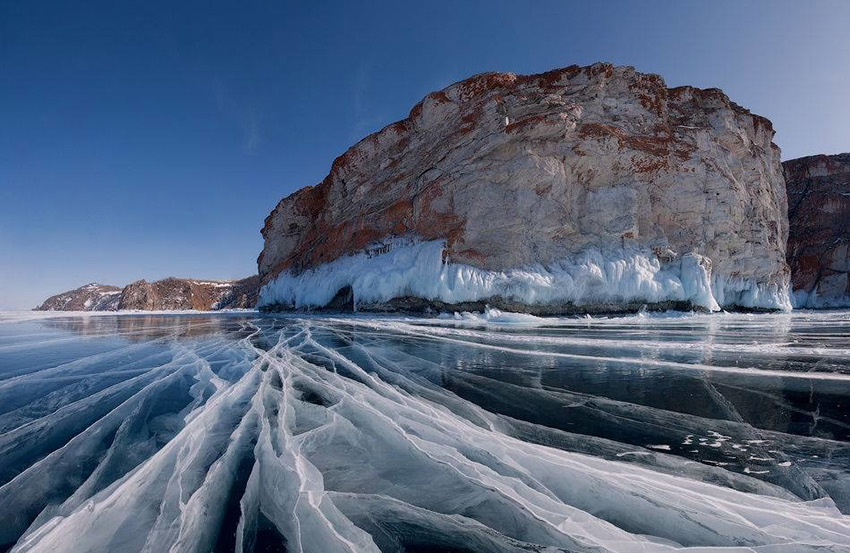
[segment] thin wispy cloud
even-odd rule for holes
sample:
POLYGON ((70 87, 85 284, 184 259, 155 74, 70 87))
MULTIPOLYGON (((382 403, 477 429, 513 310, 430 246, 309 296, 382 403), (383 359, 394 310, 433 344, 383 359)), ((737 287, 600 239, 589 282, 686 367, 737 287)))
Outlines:
POLYGON ((369 91, 372 81, 372 73, 371 64, 365 62, 361 63, 355 76, 352 92, 354 121, 350 134, 350 140, 356 141, 392 122, 392 116, 384 110, 380 111, 370 110, 369 91))
POLYGON ((248 155, 257 155, 263 142, 262 124, 263 118, 251 101, 239 101, 223 81, 217 79, 214 83, 215 96, 218 107, 222 114, 237 125, 241 133, 241 144, 243 152, 248 155))

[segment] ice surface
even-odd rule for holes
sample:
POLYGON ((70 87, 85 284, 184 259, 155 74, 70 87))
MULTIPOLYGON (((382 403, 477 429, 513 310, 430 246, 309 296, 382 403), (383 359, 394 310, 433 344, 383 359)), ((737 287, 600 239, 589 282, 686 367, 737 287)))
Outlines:
POLYGON ((761 315, 660 314, 610 318, 545 318, 490 311, 452 314, 439 318, 260 316, 256 314, 63 316, 0 319, 0 548, 20 552, 301 551, 305 552, 450 551, 708 552, 848 552, 850 546, 850 312, 761 315))
POLYGON ((686 301, 710 311, 717 311, 722 306, 756 307, 787 310, 791 308, 787 284, 758 284, 747 280, 711 275, 698 255, 686 254, 663 264, 652 251, 633 249, 604 251, 591 249, 548 267, 538 265, 506 271, 490 271, 444 260, 445 246, 441 241, 391 243, 372 252, 364 252, 341 258, 295 275, 286 271, 261 289, 259 306, 278 304, 299 308, 326 306, 342 288, 351 287, 355 304, 381 303, 397 297, 413 296, 450 303, 477 301, 499 296, 530 305, 563 304, 587 305, 632 302, 657 303, 671 301, 686 301))

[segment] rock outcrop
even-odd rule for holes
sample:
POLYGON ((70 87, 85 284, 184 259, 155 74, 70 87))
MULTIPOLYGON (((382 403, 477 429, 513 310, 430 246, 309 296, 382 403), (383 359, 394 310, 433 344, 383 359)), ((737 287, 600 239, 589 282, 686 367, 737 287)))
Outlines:
POLYGON ((90 284, 73 291, 51 297, 36 309, 41 310, 72 311, 163 310, 196 310, 201 311, 235 309, 252 309, 256 306, 259 288, 259 276, 253 276, 234 281, 213 281, 190 279, 169 278, 153 282, 142 280, 131 283, 122 289, 114 286, 90 284))
POLYGON ((785 309, 790 306, 785 248, 787 230, 785 186, 771 122, 737 105, 718 89, 668 88, 659 76, 601 63, 586 67, 575 66, 526 77, 503 72, 478 75, 426 96, 405 119, 365 138, 335 160, 325 180, 282 199, 266 220, 262 233, 265 243, 257 264, 263 285, 259 305, 266 309, 355 306, 359 309, 447 309, 490 305, 540 313, 628 310, 644 305, 785 309))
POLYGON ((210 281, 174 278, 173 277, 153 282, 142 280, 127 285, 122 292, 118 310, 197 310, 201 311, 240 308, 253 308, 256 303, 258 277, 251 277, 238 281, 210 281))
POLYGON ((47 311, 117 311, 121 291, 120 287, 91 283, 73 290, 55 295, 50 297, 34 310, 47 311))
POLYGON ((818 308, 850 306, 850 153, 835 155, 818 155, 791 160, 783 163, 788 195, 790 228, 787 252, 787 257, 791 270, 793 294, 796 307, 818 308))

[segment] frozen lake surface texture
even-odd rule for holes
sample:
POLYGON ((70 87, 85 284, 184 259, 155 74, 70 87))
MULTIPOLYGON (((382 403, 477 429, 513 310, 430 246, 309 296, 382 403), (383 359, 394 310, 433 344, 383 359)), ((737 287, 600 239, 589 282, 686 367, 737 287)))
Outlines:
POLYGON ((363 317, 262 316, 255 313, 155 315, 0 315, 0 551, 29 552, 462 552, 619 552, 692 551, 796 553, 850 551, 850 311, 767 315, 671 314, 585 319, 544 319, 493 312, 434 319, 363 317))

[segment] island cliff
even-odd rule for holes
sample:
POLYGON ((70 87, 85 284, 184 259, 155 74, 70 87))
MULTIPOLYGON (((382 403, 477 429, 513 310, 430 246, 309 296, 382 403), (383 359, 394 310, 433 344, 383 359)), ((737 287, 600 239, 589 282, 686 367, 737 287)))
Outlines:
POLYGON ((250 309, 256 305, 258 277, 254 276, 236 281, 210 281, 187 279, 169 278, 150 283, 144 280, 134 282, 126 286, 122 292, 118 310, 214 310, 239 308, 250 309))
POLYGON ((103 285, 96 283, 90 283, 73 290, 57 294, 48 298, 34 310, 49 311, 112 311, 117 310, 122 288, 114 286, 103 285))
POLYGON ((542 314, 636 309, 643 305, 666 307, 790 309, 785 248, 788 232, 786 191, 771 122, 733 103, 720 89, 668 88, 661 77, 603 63, 587 67, 573 66, 527 77, 502 72, 477 75, 429 95, 413 107, 408 117, 366 137, 334 161, 325 180, 282 199, 265 221, 263 250, 257 262, 262 285, 258 306, 264 309, 353 308, 364 310, 481 308, 482 304, 542 314))
POLYGON ((50 297, 35 310, 45 311, 107 311, 130 310, 195 310, 202 311, 232 309, 252 309, 256 305, 259 283, 257 275, 238 280, 232 281, 216 281, 192 279, 168 278, 153 282, 141 280, 132 283, 123 288, 94 284, 89 284, 74 290, 50 297))
POLYGON ((791 268, 795 307, 810 308, 845 307, 850 306, 850 153, 834 155, 817 155, 783 162, 788 194, 790 231, 787 252, 788 261, 791 268))

